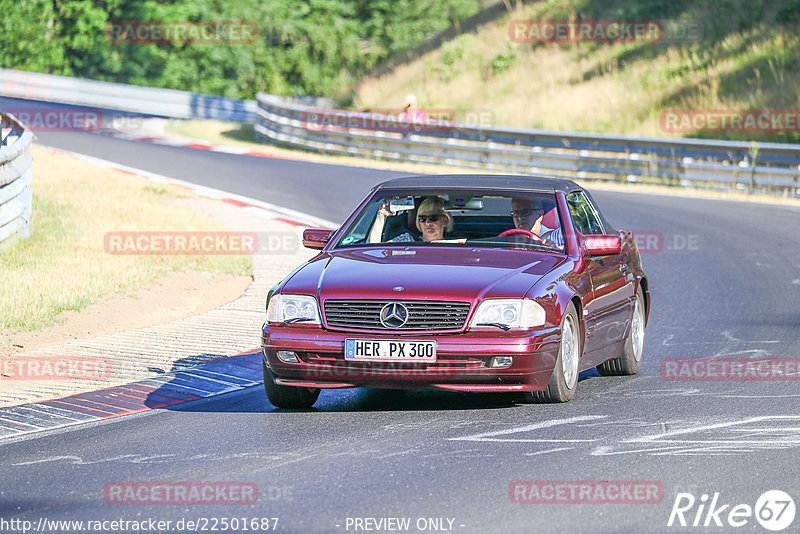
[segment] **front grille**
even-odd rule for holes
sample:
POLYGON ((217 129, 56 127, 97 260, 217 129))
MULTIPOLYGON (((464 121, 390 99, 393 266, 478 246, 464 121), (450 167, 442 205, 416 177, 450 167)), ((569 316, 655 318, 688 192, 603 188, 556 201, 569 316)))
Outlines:
POLYGON ((335 328, 373 330, 398 331, 457 330, 462 328, 466 320, 471 305, 467 302, 431 301, 352 300, 326 300, 323 305, 325 317, 328 326, 335 328), (408 311, 408 320, 404 325, 398 328, 387 328, 380 322, 380 312, 385 305, 394 302, 404 304, 408 311))

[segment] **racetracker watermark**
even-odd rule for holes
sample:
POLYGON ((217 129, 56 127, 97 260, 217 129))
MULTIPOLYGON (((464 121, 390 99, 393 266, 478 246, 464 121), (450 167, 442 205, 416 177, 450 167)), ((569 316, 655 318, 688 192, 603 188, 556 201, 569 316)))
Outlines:
POLYGON ((664 35, 664 29, 659 20, 628 20, 598 19, 577 21, 567 20, 512 20, 509 24, 509 34, 511 41, 521 43, 577 43, 581 42, 606 43, 660 42, 664 35))
POLYGON ((281 232, 183 231, 118 231, 104 234, 104 249, 106 253, 114 255, 244 255, 265 254, 272 255, 295 254, 301 249, 301 238, 298 233, 289 231, 281 232))
POLYGON ((655 230, 635 230, 631 232, 634 241, 640 253, 647 254, 661 253, 667 251, 697 251, 700 247, 700 238, 698 234, 676 234, 668 235, 666 238, 662 232, 655 230))
POLYGON ((465 372, 462 368, 445 367, 440 369, 429 365, 408 361, 386 362, 377 361, 371 362, 357 362, 335 363, 322 360, 311 359, 307 362, 315 365, 304 366, 301 370, 301 377, 309 380, 344 379, 360 380, 374 378, 399 377, 403 378, 414 377, 429 377, 434 376, 438 377, 461 376, 465 372))
POLYGON ((73 357, 31 356, 11 356, 0 359, 0 380, 106 380, 110 377, 112 368, 111 361, 106 358, 73 357))
POLYGON ((121 20, 110 21, 105 25, 104 33, 106 40, 113 44, 129 43, 142 44, 249 44, 256 42, 259 37, 258 26, 255 22, 238 20, 234 21, 142 21, 121 20))
POLYGON ((143 122, 143 118, 124 113, 88 108, 69 108, 61 106, 49 106, 45 105, 37 107, 13 108, 4 108, 4 112, 13 115, 34 132, 96 131, 110 127, 130 129, 141 129, 143 122))
POLYGON ((704 31, 702 24, 688 20, 644 20, 589 19, 585 20, 513 20, 509 23, 508 30, 510 41, 518 43, 545 43, 556 44, 579 43, 666 43, 697 42, 703 39, 704 31))
POLYGON ((220 482, 196 481, 155 482, 143 481, 121 481, 108 483, 104 487, 103 492, 105 503, 112 505, 247 505, 256 503, 259 498, 259 486, 252 482, 232 482, 228 481, 220 482))
POLYGON ((660 363, 660 377, 666 381, 800 381, 800 358, 780 358, 761 360, 746 358, 711 357, 699 358, 663 358, 660 363))
POLYGON ((785 530, 793 523, 796 512, 796 506, 791 496, 782 490, 769 490, 760 495, 752 507, 748 504, 722 504, 724 500, 718 491, 711 496, 705 492, 698 498, 690 493, 682 492, 677 494, 666 527, 679 526, 683 527, 690 526, 697 527, 738 528, 746 526, 754 515, 759 524, 767 530, 775 532, 785 530))
POLYGON ((666 133, 689 133, 698 131, 713 132, 744 133, 773 133, 796 132, 800 131, 800 110, 794 109, 767 109, 753 110, 715 109, 713 110, 665 110, 661 112, 659 121, 660 129, 666 133))
POLYGON ((104 249, 108 254, 119 255, 231 255, 254 254, 258 251, 258 235, 254 232, 239 232, 217 231, 204 232, 182 231, 159 231, 142 232, 130 231, 128 232, 107 232, 104 237, 104 249))
POLYGON ((427 108, 423 110, 415 110, 409 113, 402 109, 385 108, 366 111, 351 110, 321 109, 304 112, 300 116, 305 128, 314 131, 320 131, 326 129, 355 129, 384 131, 406 133, 449 132, 459 127, 481 128, 495 126, 494 112, 490 109, 458 110, 439 108, 427 108))
POLYGON ((445 132, 452 131, 455 127, 454 119, 456 115, 452 109, 427 109, 423 112, 418 110, 414 113, 407 113, 402 109, 377 109, 366 112, 351 110, 322 109, 304 112, 301 117, 306 129, 317 131, 328 129, 356 129, 401 132, 445 132))
POLYGON ((662 502, 664 495, 664 487, 659 481, 623 481, 586 480, 574 481, 544 480, 539 481, 530 480, 510 482, 508 493, 511 503, 524 504, 656 504, 662 502))

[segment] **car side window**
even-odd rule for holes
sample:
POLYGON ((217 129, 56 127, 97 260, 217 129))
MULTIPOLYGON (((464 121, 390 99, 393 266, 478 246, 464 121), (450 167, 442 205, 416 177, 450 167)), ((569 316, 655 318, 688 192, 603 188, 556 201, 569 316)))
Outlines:
POLYGON ((604 234, 604 229, 597 211, 582 191, 577 191, 567 195, 567 201, 574 226, 580 232, 585 235, 598 234, 604 234))

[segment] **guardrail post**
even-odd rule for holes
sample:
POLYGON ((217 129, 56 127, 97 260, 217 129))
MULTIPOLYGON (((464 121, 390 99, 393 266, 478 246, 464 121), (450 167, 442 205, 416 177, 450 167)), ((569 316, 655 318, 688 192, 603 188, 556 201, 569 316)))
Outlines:
POLYGON ((759 148, 757 142, 753 141, 750 148, 749 153, 751 161, 751 177, 750 175, 751 183, 751 189, 754 190, 757 188, 757 184, 755 176, 757 166, 758 162, 758 156, 759 148))
POLYGON ((800 165, 795 169, 794 182, 794 189, 786 194, 788 196, 790 195, 796 197, 800 197, 800 165))

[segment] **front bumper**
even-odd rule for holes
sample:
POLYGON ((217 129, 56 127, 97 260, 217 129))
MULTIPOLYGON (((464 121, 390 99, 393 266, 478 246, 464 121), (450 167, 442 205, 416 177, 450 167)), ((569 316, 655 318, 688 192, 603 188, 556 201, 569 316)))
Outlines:
POLYGON ((414 388, 430 388, 484 392, 513 392, 542 390, 546 388, 556 363, 560 342, 560 327, 543 328, 527 332, 470 332, 453 334, 421 335, 378 333, 371 334, 334 332, 318 328, 284 326, 275 327, 265 324, 262 330, 262 350, 265 364, 275 376, 277 384, 284 385, 327 388, 358 387, 414 388), (344 357, 344 342, 346 338, 416 340, 435 340, 437 344, 437 363, 395 362, 347 362, 344 357), (513 356, 512 366, 505 368, 490 368, 489 364, 493 356, 513 356), (278 359, 278 350, 295 352, 301 363, 287 363, 278 359))

